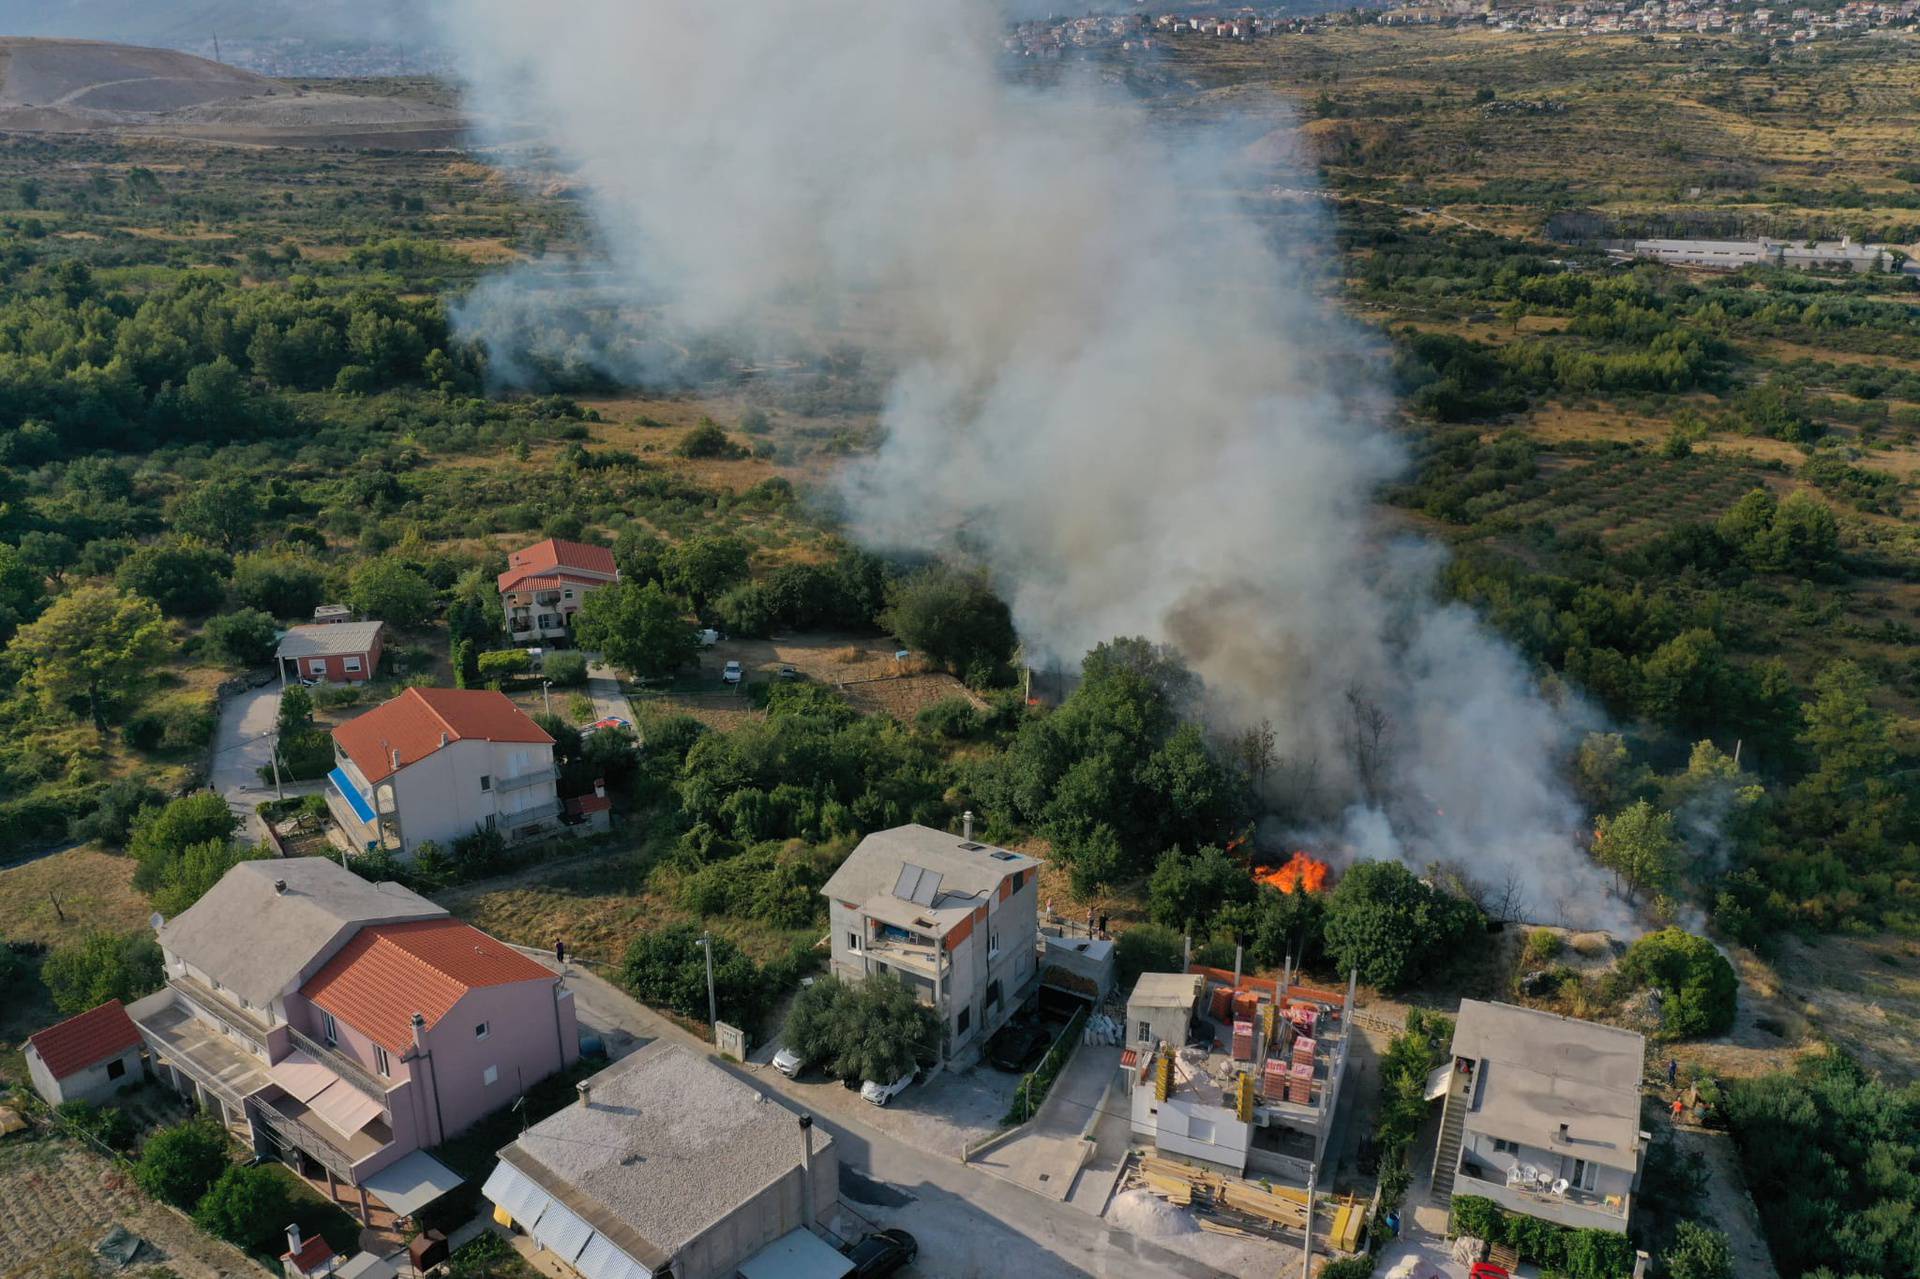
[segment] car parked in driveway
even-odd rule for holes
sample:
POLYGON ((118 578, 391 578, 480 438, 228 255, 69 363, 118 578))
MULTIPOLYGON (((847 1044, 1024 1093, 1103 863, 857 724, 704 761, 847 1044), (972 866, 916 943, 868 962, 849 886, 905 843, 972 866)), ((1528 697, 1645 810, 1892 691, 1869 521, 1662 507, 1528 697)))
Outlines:
POLYGON ((846 1249, 843 1254, 854 1264, 849 1279, 882 1279, 917 1259, 918 1248, 916 1239, 904 1230, 891 1228, 867 1234, 846 1249))
POLYGON ((807 1065, 805 1059, 791 1047, 784 1046, 772 1057, 772 1065, 777 1071, 790 1078, 797 1078, 807 1065))
POLYGON ((732 685, 736 685, 740 683, 743 677, 743 672, 741 664, 738 660, 729 660, 723 668, 722 677, 723 682, 732 685))
POLYGON ((861 1085, 860 1094, 864 1100, 877 1106, 885 1106, 895 1097, 905 1090, 914 1081, 915 1073, 909 1072, 891 1084, 883 1084, 870 1080, 866 1081, 861 1085))
POLYGON ((996 1069, 1016 1073, 1023 1073, 1033 1068, 1044 1055, 1050 1039, 1047 1029, 1037 1023, 1016 1021, 1005 1026, 989 1040, 986 1050, 987 1059, 996 1069))

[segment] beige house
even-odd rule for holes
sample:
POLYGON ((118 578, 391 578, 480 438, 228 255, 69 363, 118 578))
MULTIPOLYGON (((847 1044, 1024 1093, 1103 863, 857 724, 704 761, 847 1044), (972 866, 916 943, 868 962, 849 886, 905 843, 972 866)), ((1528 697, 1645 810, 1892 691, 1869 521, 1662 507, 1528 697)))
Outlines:
POLYGON ((1429 1096, 1445 1094, 1445 1104, 1432 1181, 1434 1201, 1446 1205, 1456 1193, 1490 1198, 1505 1209, 1565 1226, 1625 1232, 1650 1137, 1640 1126, 1640 1085, 1644 1066, 1645 1036, 1628 1030, 1501 1003, 1463 1000, 1456 1022, 1452 1065, 1430 1084, 1429 1096))
POLYGON ((387 703, 334 729, 337 765, 329 775, 329 812, 356 850, 385 848, 410 857, 426 840, 445 846, 478 830, 497 830, 509 843, 566 828, 566 812, 558 797, 552 737, 497 691, 410 688, 387 703))
POLYGON ((620 580, 612 551, 604 547, 558 539, 548 539, 509 554, 509 569, 496 578, 507 629, 516 645, 566 641, 570 636, 574 617, 590 592, 620 580))
POLYGON ((820 891, 829 899, 833 974, 854 982, 870 974, 883 974, 902 981, 939 1014, 947 1027, 946 1061, 965 1065, 977 1056, 980 1045, 1019 1008, 1038 979, 1037 877, 1038 859, 921 825, 906 825, 866 836, 820 891))

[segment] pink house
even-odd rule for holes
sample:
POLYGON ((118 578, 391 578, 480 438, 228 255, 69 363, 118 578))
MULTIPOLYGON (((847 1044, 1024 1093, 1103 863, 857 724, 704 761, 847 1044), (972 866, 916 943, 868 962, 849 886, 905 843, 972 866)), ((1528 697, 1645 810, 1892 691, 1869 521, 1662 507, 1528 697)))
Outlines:
POLYGON ((578 1059, 578 1031, 571 992, 547 968, 397 884, 370 882, 324 858, 291 858, 240 863, 191 908, 157 928, 169 985, 128 1008, 160 1077, 220 1115, 236 1138, 259 1154, 277 1157, 359 1206, 364 1220, 371 1198, 407 1216, 460 1181, 426 1152, 578 1059))

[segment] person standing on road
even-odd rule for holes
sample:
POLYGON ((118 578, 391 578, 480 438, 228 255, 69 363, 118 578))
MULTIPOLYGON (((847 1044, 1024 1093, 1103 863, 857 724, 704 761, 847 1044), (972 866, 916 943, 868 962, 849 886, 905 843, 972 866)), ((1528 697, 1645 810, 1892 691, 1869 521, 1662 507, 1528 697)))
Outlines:
POLYGON ((566 945, 563 939, 556 939, 554 946, 554 951, 557 963, 564 970, 566 963, 566 945))
POLYGON ((1677 1059, 1670 1059, 1667 1065, 1667 1083, 1670 1088, 1676 1084, 1678 1065, 1677 1059))

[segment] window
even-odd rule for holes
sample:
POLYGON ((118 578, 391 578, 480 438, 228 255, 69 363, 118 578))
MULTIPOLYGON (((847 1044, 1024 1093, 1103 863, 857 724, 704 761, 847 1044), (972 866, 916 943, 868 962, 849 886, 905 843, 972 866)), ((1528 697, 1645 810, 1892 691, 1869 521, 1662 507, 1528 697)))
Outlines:
POLYGON ((479 779, 479 789, 483 792, 487 792, 491 790, 491 779, 490 775, 481 775, 479 779))
POLYGON ((483 1070, 482 1081, 484 1086, 491 1086, 497 1082, 498 1078, 498 1073, 497 1066, 490 1065, 483 1070))
POLYGON ((337 1046, 338 1040, 338 1033, 337 1024, 332 1014, 322 1012, 322 1021, 323 1039, 327 1046, 332 1047, 337 1046))
POLYGON ((965 1035, 970 1029, 971 1008, 962 1008, 959 1012, 956 1022, 956 1035, 965 1035))
POLYGON ((343 659, 343 669, 350 673, 359 673, 362 669, 362 662, 359 656, 348 656, 343 659))
POLYGON ((118 1058, 108 1063, 106 1072, 108 1079, 118 1079, 124 1076, 126 1072, 125 1058, 118 1058))
POLYGON ((1140 1042, 1144 1043, 1152 1041, 1152 1031, 1151 1024, 1146 1021, 1141 1021, 1138 1025, 1137 1037, 1140 1042))
POLYGON ((492 830, 496 828, 497 823, 495 814, 487 814, 485 820, 485 829, 492 830))
POLYGON ((326 670, 326 663, 324 658, 314 658, 309 660, 308 669, 310 675, 316 676, 325 674, 326 670))
POLYGON ((990 930, 989 935, 990 955, 997 955, 1000 948, 1000 944, 998 938, 997 930, 990 930))
POLYGON ((1576 1188, 1591 1191, 1595 1184, 1596 1165, 1583 1159, 1574 1159, 1572 1169, 1568 1179, 1571 1185, 1576 1188))
POLYGON ((490 1023, 483 1021, 475 1026, 474 1031, 475 1038, 478 1040, 483 1040, 487 1038, 490 1032, 490 1023))
POLYGON ((1518 1143, 1495 1137, 1493 1141, 1493 1148, 1495 1153, 1518 1154, 1518 1143))
POLYGON ((986 1006, 991 1008, 998 1005, 1001 993, 1000 982, 996 979, 988 984, 985 999, 986 1006))
POLYGON ((383 1046, 375 1045, 373 1049, 376 1068, 377 1072, 384 1077, 391 1075, 391 1067, 388 1052, 383 1046))
POLYGON ((1215 1130, 1212 1121, 1196 1118, 1190 1118, 1187 1136, 1191 1141, 1212 1144, 1215 1138, 1215 1130))
POLYGON ((861 949, 860 942, 860 938, 858 932, 848 932, 848 950, 857 952, 861 949))

